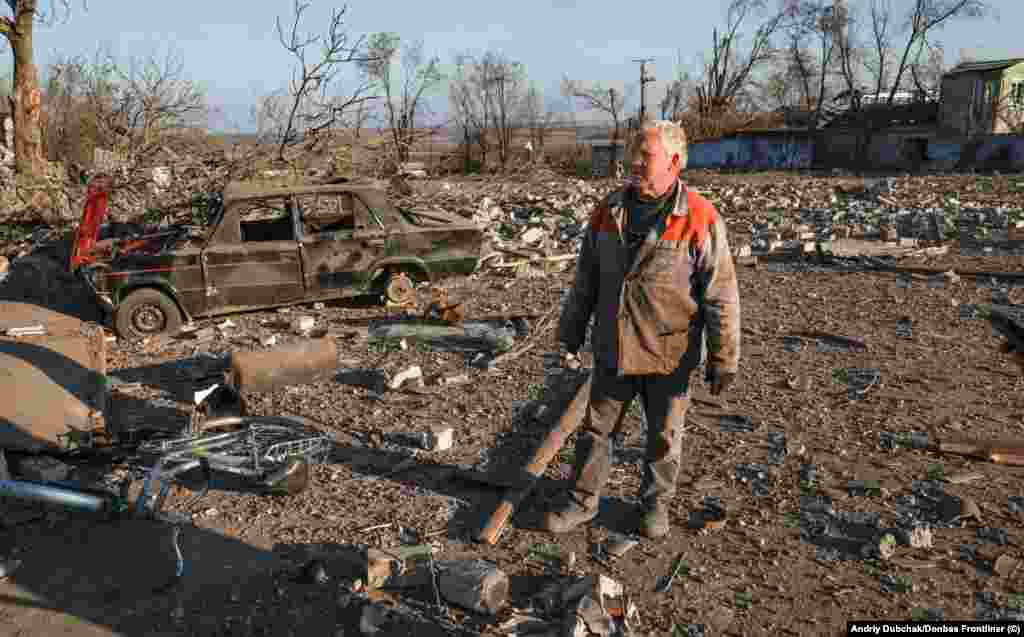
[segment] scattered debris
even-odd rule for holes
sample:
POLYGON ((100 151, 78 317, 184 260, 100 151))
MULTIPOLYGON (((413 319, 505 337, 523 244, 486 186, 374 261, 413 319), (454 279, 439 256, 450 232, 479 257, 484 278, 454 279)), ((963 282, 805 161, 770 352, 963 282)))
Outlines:
POLYGON ((771 465, 780 465, 784 463, 787 452, 787 446, 786 437, 784 432, 771 432, 768 434, 769 456, 767 462, 771 465))
POLYGON ((689 528, 696 530, 708 529, 709 530, 718 530, 724 527, 726 519, 726 512, 719 498, 710 496, 705 496, 703 503, 703 507, 699 510, 690 512, 688 524, 689 528))
POLYGON ((912 320, 908 317, 904 317, 897 322, 896 331, 896 335, 901 338, 906 338, 908 339, 913 337, 913 329, 912 320))
POLYGON ((506 574, 491 563, 481 560, 449 563, 440 565, 439 591, 446 600, 469 610, 482 614, 495 615, 507 605, 509 592, 509 580, 506 574))
POLYGON ((68 479, 72 468, 58 459, 46 456, 24 458, 17 465, 17 474, 26 480, 38 482, 62 482, 68 479))
POLYGON ((815 489, 817 478, 817 468, 815 465, 808 463, 803 463, 799 471, 799 484, 804 490, 815 489))
POLYGON ((428 431, 422 432, 400 432, 387 434, 386 438, 390 442, 398 445, 415 447, 429 451, 437 452, 451 449, 454 444, 454 428, 447 426, 439 426, 428 431))
POLYGON ((391 390, 398 390, 402 385, 408 381, 416 380, 421 387, 423 384, 423 375, 421 367, 417 365, 414 365, 395 375, 391 380, 388 385, 391 390))
POLYGON ((748 433, 753 432, 755 428, 753 422, 749 417, 742 415, 723 415, 719 417, 720 431, 731 433, 748 433))
POLYGON ((316 324, 316 320, 314 317, 304 315, 293 318, 291 322, 291 328, 297 335, 306 336, 313 330, 316 324))
POLYGON ((1008 542, 1008 535, 1006 530, 1001 528, 979 527, 976 532, 979 541, 993 543, 999 545, 1006 545, 1008 542))
POLYGON ((745 484, 749 483, 754 496, 765 496, 769 495, 769 470, 766 466, 754 463, 746 463, 736 466, 736 479, 745 484))
POLYGON ((614 532, 610 532, 606 542, 596 552, 600 557, 604 555, 615 558, 621 557, 638 545, 640 541, 638 537, 614 532))

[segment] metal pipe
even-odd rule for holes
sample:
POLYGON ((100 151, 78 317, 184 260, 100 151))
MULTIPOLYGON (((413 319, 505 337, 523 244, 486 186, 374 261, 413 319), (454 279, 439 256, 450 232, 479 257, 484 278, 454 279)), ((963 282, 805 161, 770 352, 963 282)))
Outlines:
POLYGON ((19 499, 60 505, 70 509, 98 513, 109 510, 110 506, 109 499, 101 496, 83 493, 75 490, 26 481, 16 480, 0 480, 0 496, 11 497, 19 499))

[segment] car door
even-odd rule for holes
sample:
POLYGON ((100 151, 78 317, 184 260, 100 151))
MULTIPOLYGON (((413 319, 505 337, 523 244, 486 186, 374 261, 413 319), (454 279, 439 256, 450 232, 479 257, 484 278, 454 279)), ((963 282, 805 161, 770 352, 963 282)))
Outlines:
POLYGON ((296 196, 300 218, 300 237, 299 244, 305 279, 305 285, 311 296, 335 296, 354 291, 365 279, 366 268, 371 264, 379 250, 383 250, 383 238, 376 233, 366 233, 367 217, 364 206, 351 192, 333 192, 308 194, 296 196))
POLYGON ((297 237, 294 203, 290 196, 279 196, 237 202, 229 205, 234 209, 226 211, 223 223, 232 226, 219 228, 209 246, 203 251, 202 260, 206 283, 207 309, 212 312, 285 304, 303 299, 305 293, 297 237))

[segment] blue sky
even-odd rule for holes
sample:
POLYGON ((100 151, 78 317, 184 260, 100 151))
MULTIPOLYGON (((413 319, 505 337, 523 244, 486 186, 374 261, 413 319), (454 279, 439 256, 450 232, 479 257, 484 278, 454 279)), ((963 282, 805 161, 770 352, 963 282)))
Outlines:
MULTIPOLYGON (((456 52, 495 49, 524 64, 528 75, 552 100, 561 101, 557 88, 562 74, 585 81, 602 81, 605 85, 623 88, 637 100, 639 69, 633 58, 654 58, 654 73, 659 81, 648 85, 649 95, 655 103, 663 94, 664 82, 674 76, 678 54, 692 71, 698 70, 701 52, 709 48, 711 28, 722 21, 725 2, 634 0, 630 2, 568 0, 500 2, 449 0, 414 2, 354 0, 348 4, 347 22, 353 35, 392 30, 406 40, 423 40, 427 53, 438 55, 447 66, 456 52)), ((211 104, 220 107, 227 116, 210 122, 215 128, 250 128, 249 109, 259 95, 281 88, 289 79, 293 61, 276 40, 275 16, 289 26, 293 0, 181 0, 171 3, 149 1, 130 3, 107 0, 90 0, 85 11, 78 2, 68 22, 37 29, 35 40, 37 62, 41 67, 58 55, 91 54, 101 42, 123 57, 140 56, 171 46, 181 50, 188 76, 205 87, 211 104)), ((954 63, 961 49, 971 49, 981 56, 1024 56, 1019 30, 1024 22, 1024 3, 1019 0, 993 0, 999 19, 963 20, 946 26, 936 37, 945 44, 947 63, 954 63)), ((312 0, 304 21, 305 29, 320 32, 326 27, 331 8, 343 4, 329 0, 312 0)), ((435 100, 441 109, 447 104, 442 91, 435 100)), ((901 10, 910 0, 892 0, 901 10)))

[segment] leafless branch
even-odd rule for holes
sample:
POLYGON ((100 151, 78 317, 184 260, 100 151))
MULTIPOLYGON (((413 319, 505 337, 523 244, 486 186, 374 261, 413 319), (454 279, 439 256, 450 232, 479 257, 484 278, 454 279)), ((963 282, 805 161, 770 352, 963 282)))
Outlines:
POLYGON ((348 6, 332 10, 328 27, 324 35, 305 35, 299 32, 303 14, 311 4, 295 0, 293 21, 287 33, 279 18, 275 21, 280 44, 295 58, 297 64, 288 91, 290 102, 280 128, 277 156, 280 161, 286 161, 286 151, 305 140, 307 151, 325 142, 332 127, 339 123, 348 108, 374 98, 370 93, 373 82, 365 79, 345 96, 332 95, 333 82, 346 63, 369 63, 373 58, 363 54, 364 36, 351 43, 343 22, 348 6), (312 61, 306 59, 312 45, 320 45, 320 56, 312 61))

